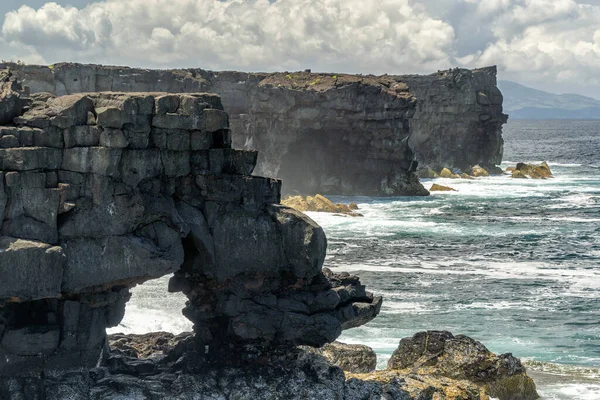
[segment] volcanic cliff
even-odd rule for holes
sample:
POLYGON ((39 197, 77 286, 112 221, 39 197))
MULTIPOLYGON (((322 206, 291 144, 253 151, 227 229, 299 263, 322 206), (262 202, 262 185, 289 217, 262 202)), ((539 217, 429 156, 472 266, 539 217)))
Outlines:
POLYGON ((256 174, 280 177, 284 182, 283 191, 312 194, 316 192, 351 195, 427 195, 414 173, 418 164, 438 170, 444 167, 466 170, 475 165, 490 167, 501 162, 503 144, 502 127, 507 117, 502 112, 502 96, 496 85, 496 67, 472 70, 454 69, 427 75, 367 75, 319 74, 310 72, 274 73, 217 72, 198 69, 174 70, 154 70, 62 63, 48 67, 5 64, 34 92, 46 92, 61 95, 83 92, 117 91, 124 92, 214 92, 221 96, 225 110, 230 114, 234 147, 259 150, 256 174))
MULTIPOLYGON (((323 267, 327 243, 322 229, 305 215, 279 204, 281 181, 252 175, 257 158, 256 151, 232 149, 228 118, 218 95, 202 93, 179 94, 109 92, 55 96, 44 93, 29 96, 10 73, 0 73, 0 214, 0 399, 16 400, 185 399, 335 399, 356 400, 380 398, 403 400, 426 399, 488 400, 490 393, 503 399, 536 399, 535 387, 518 360, 510 355, 495 356, 474 340, 446 333, 427 332, 401 342, 388 371, 372 376, 349 377, 323 357, 297 345, 319 346, 336 340, 342 330, 366 324, 378 314, 383 300, 366 291, 358 278, 347 273, 336 274, 323 267), (194 333, 180 336, 165 353, 147 358, 109 345, 105 329, 121 322, 131 286, 172 273, 169 291, 181 291, 189 298, 182 313, 194 323, 194 333)), ((151 333, 165 347, 170 338, 151 333)))

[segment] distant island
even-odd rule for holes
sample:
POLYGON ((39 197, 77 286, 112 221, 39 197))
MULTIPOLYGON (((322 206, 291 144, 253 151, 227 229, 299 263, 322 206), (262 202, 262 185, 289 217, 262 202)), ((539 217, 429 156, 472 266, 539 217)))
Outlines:
POLYGON ((504 95, 504 111, 509 114, 511 119, 600 119, 600 100, 585 96, 574 94, 556 94, 543 91, 524 86, 515 82, 499 80, 498 87, 504 95))

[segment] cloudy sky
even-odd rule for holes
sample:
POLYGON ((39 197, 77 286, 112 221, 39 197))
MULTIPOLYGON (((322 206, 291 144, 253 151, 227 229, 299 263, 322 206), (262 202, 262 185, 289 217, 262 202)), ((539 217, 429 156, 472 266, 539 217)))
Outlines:
POLYGON ((62 0, 51 2, 40 0, 0 0, 0 59, 44 64, 71 61, 150 67, 193 67, 258 71, 295 70, 311 68, 315 71, 361 73, 428 73, 457 66, 472 67, 498 64, 501 79, 514 80, 527 85, 557 93, 572 92, 600 98, 600 0, 252 0, 62 0))

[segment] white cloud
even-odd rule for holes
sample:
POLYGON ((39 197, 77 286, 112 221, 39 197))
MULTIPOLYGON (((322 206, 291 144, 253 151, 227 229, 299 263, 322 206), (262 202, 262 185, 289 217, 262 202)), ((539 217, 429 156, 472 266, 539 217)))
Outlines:
POLYGON ((498 64, 503 79, 513 79, 555 91, 578 90, 600 96, 600 7, 597 0, 375 0, 371 1, 357 0, 105 0, 92 3, 81 9, 49 3, 37 9, 24 6, 7 14, 1 31, 0 54, 2 58, 19 58, 28 62, 76 61, 151 67, 198 67, 214 69, 263 70, 291 70, 308 68, 323 71, 375 73, 429 72, 454 66, 472 67, 498 64))
POLYGON ((208 68, 267 70, 305 68, 358 72, 398 72, 440 68, 449 66, 454 32, 451 26, 411 7, 408 0, 381 0, 374 4, 363 0, 281 0, 273 2, 266 0, 238 1, 195 0, 105 0, 80 9, 49 3, 37 10, 25 6, 7 14, 2 30, 4 40, 34 47, 39 55, 48 62, 71 60, 154 66, 200 66, 208 68))

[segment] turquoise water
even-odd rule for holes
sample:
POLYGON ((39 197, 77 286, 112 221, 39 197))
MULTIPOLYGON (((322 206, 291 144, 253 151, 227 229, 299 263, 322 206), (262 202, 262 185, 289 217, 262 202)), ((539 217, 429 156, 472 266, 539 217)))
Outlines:
MULTIPOLYGON (((511 352, 525 361, 544 399, 600 400, 600 121, 515 121, 505 127, 505 167, 520 161, 538 162, 547 159, 556 178, 546 180, 516 180, 507 176, 460 180, 437 179, 423 182, 427 188, 434 182, 454 187, 458 192, 434 194, 427 198, 332 198, 344 202, 357 201, 365 218, 342 217, 321 213, 309 213, 326 231, 329 243, 326 265, 336 271, 356 272, 369 289, 385 298, 380 316, 366 326, 344 332, 341 341, 367 344, 377 350, 380 368, 384 366, 400 339, 426 329, 444 329, 474 337, 496 353, 511 352)), ((190 329, 190 324, 179 314, 184 300, 176 296, 165 296, 165 278, 137 287, 119 331, 140 332, 155 330, 180 331, 190 329)))

